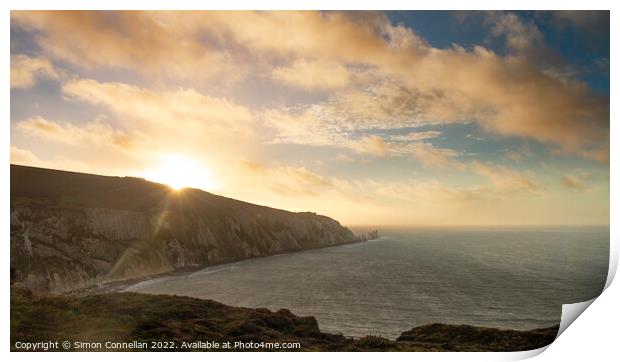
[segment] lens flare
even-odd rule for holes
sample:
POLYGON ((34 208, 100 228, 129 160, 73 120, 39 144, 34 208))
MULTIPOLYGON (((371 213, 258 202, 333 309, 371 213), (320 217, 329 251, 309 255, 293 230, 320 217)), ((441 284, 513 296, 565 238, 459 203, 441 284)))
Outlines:
POLYGON ((160 166, 154 170, 148 171, 144 174, 144 178, 151 181, 165 184, 176 190, 180 190, 187 187, 191 187, 206 190, 212 190, 215 185, 212 176, 212 172, 204 165, 199 162, 180 155, 166 155, 162 157, 160 166))

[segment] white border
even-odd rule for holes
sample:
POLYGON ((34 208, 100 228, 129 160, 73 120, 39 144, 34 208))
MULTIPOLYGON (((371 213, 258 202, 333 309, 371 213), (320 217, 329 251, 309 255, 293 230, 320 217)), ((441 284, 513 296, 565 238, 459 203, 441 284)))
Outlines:
MULTIPOLYGON (((618 2, 594 0, 582 1, 555 1, 511 0, 502 2, 477 0, 463 1, 436 0, 424 2, 414 2, 402 0, 362 1, 336 1, 322 0, 299 2, 288 0, 271 0, 267 1, 233 0, 216 2, 183 0, 167 1, 112 0, 95 2, 91 1, 69 0, 46 1, 42 0, 3 1, 5 11, 2 17, 3 53, 0 76, 4 118, 0 140, 4 151, 1 156, 2 171, 0 197, 4 206, 0 209, 1 233, 4 237, 3 266, 0 270, 5 288, 1 298, 2 313, 1 318, 2 327, 0 347, 5 354, 9 351, 9 330, 10 326, 8 285, 10 260, 9 255, 9 180, 10 110, 9 64, 10 60, 10 9, 16 9, 215 9, 356 9, 379 10, 407 9, 426 10, 463 10, 508 9, 516 10, 549 9, 581 10, 586 9, 611 9, 611 59, 618 60, 618 47, 614 35, 618 33, 616 10, 618 2)), ((384 353, 379 357, 397 360, 419 359, 436 361, 455 360, 477 361, 516 360, 533 357, 546 350, 536 359, 548 361, 596 359, 617 355, 616 327, 619 321, 617 307, 620 301, 620 287, 612 282, 617 267, 620 231, 617 224, 611 222, 611 248, 610 269, 605 292, 593 302, 590 308, 548 348, 525 352, 495 353, 384 353)), ((306 353, 289 354, 259 352, 251 355, 233 353, 203 354, 197 353, 183 354, 183 359, 197 360, 214 359, 230 361, 246 358, 261 360, 279 360, 290 359, 314 361, 318 355, 306 353)), ((42 359, 61 360, 73 360, 87 358, 94 361, 107 361, 112 356, 116 358, 136 358, 124 353, 113 355, 98 353, 89 353, 87 357, 79 353, 62 354, 58 353, 39 354, 11 353, 10 358, 18 360, 42 359)), ((611 147, 610 184, 618 183, 618 162, 619 150, 614 141, 618 141, 618 124, 611 122, 611 147)), ((328 360, 352 357, 362 360, 374 360, 379 356, 368 353, 349 354, 322 352, 319 358, 328 360)), ((616 107, 618 78, 614 65, 611 69, 611 113, 611 120, 617 119, 616 107)), ((610 202, 611 220, 617 222, 620 200, 616 191, 612 187, 610 202)), ((168 354, 150 353, 146 358, 157 360, 169 360, 172 356, 168 354)))
POLYGON ((255 1, 249 0, 208 1, 184 0, 167 1, 163 0, 109 0, 105 1, 61 0, 50 1, 40 0, 11 0, 4 2, 8 9, 89 9, 103 10, 122 9, 181 10, 185 9, 224 10, 241 10, 245 9, 262 10, 278 10, 282 9, 309 10, 449 10, 495 10, 499 9, 522 10, 602 10, 613 9, 614 2, 605 0, 593 0, 585 1, 567 0, 563 1, 505 0, 500 2, 488 0, 472 0, 465 2, 461 0, 436 0, 423 2, 419 1, 415 2, 403 0, 383 0, 379 1, 365 0, 344 0, 338 1, 322 0, 306 1, 272 0, 255 1))

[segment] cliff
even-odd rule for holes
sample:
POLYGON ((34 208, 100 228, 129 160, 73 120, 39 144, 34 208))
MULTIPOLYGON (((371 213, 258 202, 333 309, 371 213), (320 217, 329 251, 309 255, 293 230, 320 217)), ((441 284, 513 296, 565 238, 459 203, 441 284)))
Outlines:
POLYGON ((211 265, 285 252, 324 247, 352 242, 359 240, 351 231, 330 218, 312 213, 295 213, 252 204, 216 195, 196 189, 173 190, 167 186, 132 177, 111 177, 11 165, 11 210, 10 233, 12 282, 18 282, 35 291, 64 292, 105 282, 124 280, 168 272, 183 268, 211 265))

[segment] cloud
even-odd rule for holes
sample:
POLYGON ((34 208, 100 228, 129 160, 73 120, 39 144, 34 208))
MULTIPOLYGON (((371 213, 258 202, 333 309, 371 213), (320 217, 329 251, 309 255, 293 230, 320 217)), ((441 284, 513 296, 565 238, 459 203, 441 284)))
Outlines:
MULTIPOLYGON (((372 207, 396 201, 403 203, 416 202, 438 202, 442 201, 463 202, 477 199, 498 197, 494 189, 486 186, 459 187, 449 186, 435 180, 431 181, 420 181, 416 180, 380 182, 373 179, 357 180, 350 180, 322 175, 303 166, 293 166, 274 163, 266 163, 244 159, 238 161, 238 167, 243 177, 245 188, 250 187, 254 190, 263 189, 277 195, 289 197, 310 197, 320 195, 322 199, 339 198, 362 203, 372 207)), ((507 195, 502 190, 502 196, 507 195)))
POLYGON ((470 168, 476 173, 486 178, 490 181, 497 192, 505 193, 526 191, 532 193, 540 193, 544 189, 526 173, 517 171, 504 166, 499 166, 476 161, 470 164, 470 168))
MULTIPOLYGON (((441 132, 437 131, 426 131, 408 132, 404 134, 393 134, 384 136, 373 134, 356 135, 358 130, 356 125, 328 115, 316 113, 316 109, 312 107, 300 113, 270 110, 263 113, 266 124, 274 129, 275 135, 271 142, 276 143, 287 143, 320 146, 327 146, 351 150, 359 154, 372 155, 378 157, 410 157, 424 165, 440 167, 446 166, 462 153, 448 148, 437 148, 432 143, 424 141, 440 136, 441 132)), ((393 130, 390 125, 377 125, 374 129, 393 130)))
MULTIPOLYGON (((374 67, 394 81, 368 90, 360 90, 337 96, 325 104, 315 107, 316 111, 325 113, 325 117, 334 116, 345 123, 366 126, 385 122, 400 126, 414 123, 475 121, 490 133, 528 138, 558 147, 561 151, 605 161, 607 157, 609 117, 608 99, 591 93, 583 83, 575 80, 559 79, 540 69, 526 57, 502 56, 480 46, 467 50, 457 46, 447 49, 438 49, 430 47, 411 31, 394 31, 395 27, 380 17, 362 26, 342 15, 330 15, 323 17, 313 14, 308 22, 315 25, 321 23, 331 36, 344 42, 355 28, 359 32, 352 48, 345 47, 337 52, 328 45, 322 50, 314 43, 296 43, 267 40, 263 41, 245 33, 241 35, 251 46, 300 55, 322 56, 332 61, 358 61, 374 67)), ((513 29, 520 24, 513 22, 504 26, 502 31, 508 32, 512 47, 523 50, 540 34, 531 28, 513 29)), ((281 19, 272 14, 256 15, 262 22, 275 21, 266 28, 275 27, 281 19)), ((293 25, 291 31, 306 34, 306 23, 301 21, 293 25)))
POLYGON ((11 145, 10 152, 10 160, 11 164, 28 165, 34 166, 41 165, 42 161, 33 153, 31 151, 12 146, 11 145))
MULTIPOLYGON (((558 72, 558 62, 535 23, 510 13, 494 13, 493 36, 507 41, 507 52, 496 53, 482 46, 435 48, 412 29, 392 22, 384 13, 370 12, 15 12, 11 14, 12 26, 27 31, 40 49, 40 55, 21 62, 18 54, 12 61, 27 74, 11 85, 30 87, 41 77, 61 79, 62 101, 49 107, 79 108, 78 115, 91 109, 106 116, 73 123, 48 117, 59 109, 41 109, 42 116, 14 122, 12 158, 32 163, 55 160, 80 158, 75 169, 118 174, 138 168, 158 167, 153 161, 170 152, 189 156, 213 170, 223 193, 230 196, 295 209, 315 209, 343 217, 355 212, 361 220, 440 222, 447 220, 497 220, 512 215, 513 204, 497 205, 497 199, 524 200, 521 211, 532 220, 524 206, 541 205, 544 175, 494 164, 467 161, 472 154, 458 148, 452 136, 440 137, 439 126, 457 123, 473 123, 476 129, 471 140, 521 138, 548 155, 541 143, 554 152, 607 161, 609 156, 609 98, 595 93, 567 73, 558 72), (420 180, 386 174, 375 180, 362 165, 345 163, 374 157, 407 167, 420 180), (470 211, 487 202, 485 211, 474 217, 470 211), (310 145, 315 148, 287 147, 288 143, 310 145), (335 174, 330 156, 342 167, 335 174), (221 83, 232 82, 237 88, 221 87, 221 83), (124 83, 106 81, 122 77, 124 83)), ((561 183, 555 174, 553 187, 577 187, 585 179, 577 173, 561 183)), ((500 153, 518 163, 531 154, 519 151, 500 153)))
POLYGON ((23 147, 38 139, 50 141, 49 147, 64 158, 85 160, 115 174, 139 175, 159 167, 158 161, 167 155, 178 154, 197 159, 209 169, 218 170, 219 177, 226 179, 235 172, 230 165, 236 158, 256 152, 262 134, 256 131, 261 124, 249 109, 223 97, 211 97, 190 88, 146 88, 120 83, 75 78, 64 82, 60 88, 67 102, 82 102, 98 106, 96 111, 105 113, 93 121, 85 122, 65 122, 36 117, 16 122, 13 130, 18 133, 19 139, 14 145, 23 147), (118 152, 112 156, 109 152, 118 152))
POLYGON ((42 138, 66 145, 80 145, 84 144, 115 147, 120 150, 129 151, 137 147, 137 142, 133 137, 124 132, 114 129, 110 125, 97 120, 78 126, 73 125, 69 123, 63 123, 54 121, 50 121, 42 117, 35 117, 18 122, 16 125, 19 130, 29 135, 42 138))
POLYGON ((422 142, 415 142, 409 146, 412 157, 419 161, 426 166, 448 166, 453 159, 460 154, 456 151, 451 149, 441 148, 437 148, 430 143, 422 142))
POLYGON ((546 48, 544 37, 536 24, 532 21, 525 21, 515 13, 505 12, 487 12, 487 21, 492 24, 491 33, 495 36, 505 36, 506 40, 506 46, 512 51, 518 54, 524 54, 532 51, 537 47, 541 47, 546 48))
POLYGON ((444 202, 455 203, 453 202, 461 203, 473 201, 492 196, 489 189, 480 186, 468 187, 448 186, 436 180, 419 182, 411 179, 409 182, 395 182, 389 183, 369 182, 376 188, 375 192, 390 199, 414 203, 437 203, 444 202))
POLYGON ((385 142, 383 138, 379 136, 363 136, 360 140, 354 141, 350 143, 350 147, 355 151, 359 153, 366 153, 375 155, 381 157, 385 157, 388 152, 389 145, 385 142))
POLYGON ((577 174, 568 174, 561 177, 561 184, 565 187, 569 189, 578 190, 584 190, 588 188, 587 183, 592 177, 591 173, 581 172, 577 174))
POLYGON ((369 87, 360 89, 354 89, 336 94, 324 102, 316 104, 308 110, 315 117, 347 129, 363 128, 368 129, 387 129, 394 128, 415 127, 426 124, 436 123, 436 120, 429 120, 421 117, 420 107, 421 103, 432 104, 431 99, 424 101, 425 96, 409 89, 397 81, 387 79, 373 84, 369 87))
POLYGON ((344 12, 286 11, 272 12, 256 11, 254 12, 213 12, 202 14, 209 20, 210 30, 229 35, 245 47, 267 53, 271 53, 281 56, 315 57, 313 58, 350 63, 364 63, 367 56, 381 56, 387 49, 387 45, 382 39, 381 24, 387 19, 379 13, 365 12, 348 13, 344 12))
POLYGON ((509 13, 501 13, 495 33, 505 35, 515 54, 499 55, 481 46, 465 49, 456 45, 446 49, 434 48, 412 30, 402 25, 394 25, 384 14, 372 12, 288 12, 12 12, 13 22, 23 27, 38 30, 37 42, 48 55, 86 67, 118 67, 189 80, 207 78, 212 75, 242 77, 256 71, 255 67, 266 66, 276 79, 303 89, 333 88, 345 84, 345 68, 361 67, 383 79, 377 85, 335 95, 323 104, 316 104, 313 112, 336 117, 344 125, 371 126, 383 123, 396 126, 415 123, 477 122, 486 132, 500 135, 523 137, 556 147, 563 152, 606 161, 608 157, 609 98, 592 93, 584 83, 571 79, 561 79, 541 67, 533 52, 544 42, 538 29, 509 13), (328 81, 321 69, 327 67, 335 70, 335 77, 328 81), (321 77, 308 76, 321 73, 321 77))
POLYGON ((301 59, 295 61, 292 65, 285 67, 277 67, 273 69, 272 74, 273 78, 283 83, 309 90, 332 90, 346 87, 350 84, 351 78, 347 69, 339 63, 334 63, 319 61, 308 61, 301 59))
MULTIPOLYGON (((197 159, 209 168, 223 173, 217 177, 226 178, 235 159, 257 152, 263 134, 257 131, 261 124, 258 117, 250 109, 224 97, 215 97, 204 94, 192 88, 171 87, 149 88, 114 82, 101 82, 91 79, 83 79, 75 78, 62 83, 61 91, 67 102, 82 102, 97 106, 99 112, 103 112, 109 121, 110 129, 105 128, 101 130, 92 125, 72 123, 70 128, 67 123, 55 122, 66 130, 78 135, 87 134, 99 135, 100 146, 107 140, 109 146, 124 150, 125 162, 117 167, 125 174, 139 175, 159 167, 158 160, 167 155, 178 154, 197 159)), ((74 148, 82 150, 88 146, 88 141, 80 144, 73 144, 74 148)), ((58 132, 47 132, 47 138, 57 137, 58 132)), ((30 130, 43 125, 31 123, 30 130)))
POLYGON ((77 79, 66 82, 62 87, 62 91, 65 96, 71 99, 104 106, 120 117, 132 119, 131 126, 145 133, 170 134, 183 134, 188 135, 194 133, 213 140, 219 135, 229 135, 233 134, 238 138, 246 137, 252 133, 251 126, 252 117, 250 111, 245 107, 223 98, 212 97, 200 93, 193 89, 187 88, 156 90, 119 83, 110 82, 104 83, 91 79, 77 79))
POLYGON ((44 57, 32 57, 22 54, 18 54, 16 55, 11 55, 11 88, 28 88, 33 86, 36 82, 37 78, 59 79, 59 74, 50 61, 44 57))
POLYGON ((521 163, 526 159, 531 158, 535 156, 534 152, 531 149, 527 144, 525 144, 515 149, 506 150, 505 157, 511 160, 516 163, 521 163))
POLYGON ((559 53, 547 46, 544 35, 540 30, 536 22, 532 20, 526 20, 514 13, 496 11, 486 13, 486 21, 491 24, 491 34, 497 37, 504 37, 509 53, 510 57, 518 57, 531 64, 539 68, 542 72, 551 77, 561 80, 565 80, 575 78, 582 70, 575 66, 565 62, 559 53))
POLYGON ((378 180, 372 178, 353 180, 327 176, 303 166, 290 166, 271 162, 266 163, 244 159, 238 162, 239 172, 244 176, 228 186, 240 190, 247 190, 246 199, 262 202, 271 203, 275 200, 293 210, 313 210, 335 216, 346 223, 352 220, 372 220, 376 223, 394 224, 403 223, 450 224, 459 223, 466 219, 468 223, 482 223, 486 220, 502 222, 511 217, 514 210, 523 206, 512 201, 524 194, 533 193, 539 195, 543 189, 525 175, 510 169, 493 165, 478 165, 481 173, 485 173, 484 182, 471 185, 455 185, 435 179, 423 180, 409 178, 398 180, 378 180), (472 208, 480 212, 471 214, 472 208))
POLYGON ((610 12, 607 10, 564 10, 560 11, 548 11, 543 13, 551 18, 553 24, 562 27, 567 25, 571 25, 594 35, 607 35, 608 37, 610 26, 610 12))
POLYGON ((566 187, 570 189, 574 189, 581 190, 585 188, 584 182, 580 179, 577 177, 573 175, 566 175, 561 177, 562 184, 566 187))
POLYGON ((336 144, 342 141, 338 132, 325 126, 323 122, 307 111, 297 112, 291 110, 271 109, 266 109, 260 116, 266 126, 274 130, 275 134, 268 140, 271 143, 285 143, 302 144, 318 146, 324 146, 336 144))
POLYGON ((489 60, 472 63, 467 71, 460 64, 430 73, 451 75, 454 80, 449 86, 437 80, 431 82, 437 84, 432 91, 390 87, 382 87, 356 93, 351 96, 339 97, 337 101, 326 103, 322 109, 327 117, 331 116, 345 124, 358 124, 363 127, 409 127, 436 123, 475 122, 487 132, 505 136, 515 136, 532 139, 545 144, 555 146, 561 151, 603 161, 608 158, 609 110, 605 98, 590 94, 585 86, 576 82, 570 82, 560 86, 560 81, 545 75, 537 74, 533 68, 529 68, 518 60, 514 60, 517 69, 498 71, 497 67, 504 68, 508 65, 492 53, 488 53, 489 60), (447 68, 464 72, 456 74, 447 68), (521 76, 514 77, 511 72, 515 72, 521 76), (482 66, 488 64, 488 69, 482 66))
POLYGON ((397 81, 384 81, 377 85, 366 89, 350 91, 332 96, 328 101, 310 106, 308 112, 328 126, 351 130, 358 128, 379 129, 414 127, 429 124, 475 122, 489 133, 506 136, 516 136, 534 140, 552 146, 564 153, 570 153, 602 161, 608 160, 609 109, 605 97, 592 95, 584 85, 575 81, 561 81, 542 73, 518 59, 503 60, 493 53, 479 48, 476 55, 455 49, 448 58, 457 62, 453 67, 440 61, 440 70, 424 72, 430 74, 437 74, 438 78, 448 75, 454 79, 432 80, 428 90, 420 89, 422 82, 414 87, 401 84, 397 81), (470 66, 460 63, 467 58, 471 61, 470 66))
POLYGON ((406 134, 402 135, 393 135, 388 138, 393 141, 401 141, 405 142, 414 141, 423 141, 429 139, 435 138, 441 135, 443 133, 439 131, 418 131, 414 132, 410 132, 406 134))
POLYGON ((199 19, 193 20, 196 16, 188 12, 126 11, 111 12, 103 11, 11 11, 12 24, 36 32, 35 40, 45 53, 52 58, 68 62, 84 69, 93 69, 100 67, 132 70, 152 77, 203 81, 217 77, 223 72, 226 81, 232 81, 242 76, 245 68, 236 62, 240 58, 234 58, 226 51, 207 44, 199 19))
POLYGON ((406 143, 387 142, 383 137, 377 136, 365 136, 360 139, 339 145, 346 146, 359 153, 370 154, 380 157, 410 157, 416 160, 425 166, 443 167, 448 165, 452 162, 457 162, 453 159, 461 154, 453 149, 441 148, 436 148, 432 143, 407 140, 406 143))
POLYGON ((308 110, 300 114, 293 114, 286 112, 271 110, 263 114, 268 125, 274 128, 276 135, 272 143, 288 143, 321 146, 327 146, 351 150, 359 154, 372 155, 378 157, 411 157, 426 166, 432 166, 441 167, 446 166, 462 153, 448 148, 437 148, 432 143, 423 141, 439 136, 442 132, 436 131, 429 131, 409 132, 405 134, 397 134, 386 136, 364 134, 360 137, 355 135, 355 127, 340 123, 329 117, 319 119, 308 110))
MULTIPOLYGON (((103 168, 101 162, 90 162, 93 160, 88 160, 83 158, 79 160, 75 159, 62 159, 48 158, 42 159, 30 150, 14 146, 11 146, 10 153, 10 160, 11 164, 24 165, 24 166, 48 168, 52 169, 91 173, 99 174, 118 175, 117 169, 110 168, 110 169, 103 168)), ((118 163, 120 159, 113 160, 118 163)))
POLYGON ((239 171, 244 175, 244 182, 251 184, 253 188, 258 187, 265 188, 270 192, 283 196, 292 197, 299 197, 316 196, 323 193, 336 190, 335 186, 332 180, 309 170, 303 166, 274 165, 270 165, 244 159, 238 162, 239 171))

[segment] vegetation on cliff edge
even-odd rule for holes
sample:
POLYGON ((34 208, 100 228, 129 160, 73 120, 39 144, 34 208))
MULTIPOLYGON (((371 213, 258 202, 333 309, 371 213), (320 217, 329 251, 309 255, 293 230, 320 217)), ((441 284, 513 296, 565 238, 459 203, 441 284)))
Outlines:
POLYGON ((11 349, 16 351, 15 342, 36 342, 50 340, 91 342, 174 341, 177 346, 184 342, 208 341, 213 342, 286 342, 299 343, 301 347, 293 350, 314 351, 511 351, 535 349, 550 344, 555 338, 558 326, 530 331, 501 330, 468 326, 456 326, 436 324, 414 328, 404 333, 395 341, 378 336, 368 336, 361 338, 348 338, 341 335, 321 332, 315 317, 299 317, 284 309, 274 312, 262 308, 254 309, 228 306, 214 301, 187 297, 128 293, 112 293, 77 296, 45 295, 32 294, 28 289, 16 285, 11 288, 11 349))

